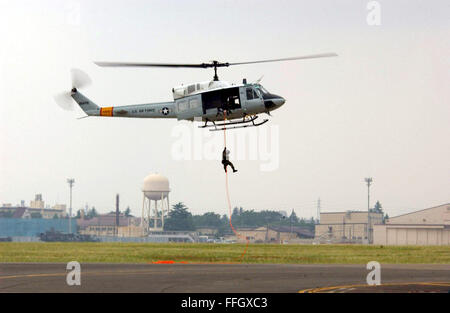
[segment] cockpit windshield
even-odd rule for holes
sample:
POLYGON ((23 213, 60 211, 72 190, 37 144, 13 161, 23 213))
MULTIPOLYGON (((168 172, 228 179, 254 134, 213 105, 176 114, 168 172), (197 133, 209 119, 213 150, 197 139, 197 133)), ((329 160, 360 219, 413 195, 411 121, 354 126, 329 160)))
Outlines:
POLYGON ((269 94, 269 93, 262 85, 258 84, 254 86, 264 94, 269 94))

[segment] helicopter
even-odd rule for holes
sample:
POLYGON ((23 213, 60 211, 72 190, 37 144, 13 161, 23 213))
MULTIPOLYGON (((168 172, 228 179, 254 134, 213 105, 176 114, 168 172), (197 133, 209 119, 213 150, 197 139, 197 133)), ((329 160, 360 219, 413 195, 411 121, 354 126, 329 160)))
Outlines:
POLYGON ((63 107, 68 105, 73 99, 86 114, 86 116, 142 118, 156 118, 171 119, 205 122, 200 128, 208 128, 212 131, 260 126, 266 123, 268 119, 256 121, 261 113, 265 113, 271 116, 270 112, 281 107, 286 101, 283 97, 269 92, 260 83, 261 78, 253 83, 248 83, 245 77, 241 84, 233 84, 219 80, 217 72, 218 68, 240 65, 319 58, 338 56, 335 52, 318 54, 295 57, 231 63, 226 62, 212 61, 208 63, 190 64, 166 63, 135 63, 113 62, 93 62, 99 67, 132 67, 145 68, 152 67, 175 68, 198 68, 202 69, 213 68, 214 72, 213 80, 182 85, 172 88, 173 100, 174 101, 120 106, 100 107, 85 96, 78 90, 92 83, 90 79, 82 70, 72 69, 72 88, 70 92, 65 92, 55 97, 56 102, 63 107))

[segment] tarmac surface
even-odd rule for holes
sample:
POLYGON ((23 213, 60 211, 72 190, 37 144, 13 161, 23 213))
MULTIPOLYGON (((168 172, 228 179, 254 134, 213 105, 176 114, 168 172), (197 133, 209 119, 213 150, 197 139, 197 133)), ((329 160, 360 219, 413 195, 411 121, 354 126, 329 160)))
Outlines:
POLYGON ((30 292, 34 293, 49 292, 108 292, 195 293, 254 293, 279 292, 286 293, 311 292, 450 292, 450 265, 381 265, 381 286, 368 286, 365 279, 369 272, 364 264, 360 265, 307 265, 275 264, 166 264, 81 264, 81 286, 69 286, 65 280, 70 270, 66 270, 66 264, 58 263, 0 263, 0 292, 30 292))

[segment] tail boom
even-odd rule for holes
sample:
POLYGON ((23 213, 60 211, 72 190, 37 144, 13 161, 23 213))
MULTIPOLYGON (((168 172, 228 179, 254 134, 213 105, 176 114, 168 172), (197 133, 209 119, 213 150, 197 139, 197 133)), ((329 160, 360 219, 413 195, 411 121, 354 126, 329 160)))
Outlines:
POLYGON ((82 94, 82 93, 78 92, 76 88, 73 88, 71 92, 71 97, 77 102, 80 107, 87 115, 92 116, 100 116, 102 111, 102 109, 97 105, 82 94))
POLYGON ((167 102, 144 104, 130 105, 114 107, 100 107, 74 88, 71 94, 72 98, 76 101, 82 110, 89 116, 119 117, 142 118, 176 118, 175 106, 175 102, 167 102))

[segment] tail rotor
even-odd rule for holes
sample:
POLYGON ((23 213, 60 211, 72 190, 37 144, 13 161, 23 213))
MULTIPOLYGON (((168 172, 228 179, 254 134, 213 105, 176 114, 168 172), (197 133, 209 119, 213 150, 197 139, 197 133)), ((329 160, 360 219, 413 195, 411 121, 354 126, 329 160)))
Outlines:
POLYGON ((79 69, 71 69, 71 78, 72 90, 63 92, 56 95, 54 97, 55 102, 64 110, 73 110, 74 104, 72 97, 71 98, 72 93, 76 93, 78 88, 79 89, 86 87, 92 84, 90 77, 84 72, 79 69))

